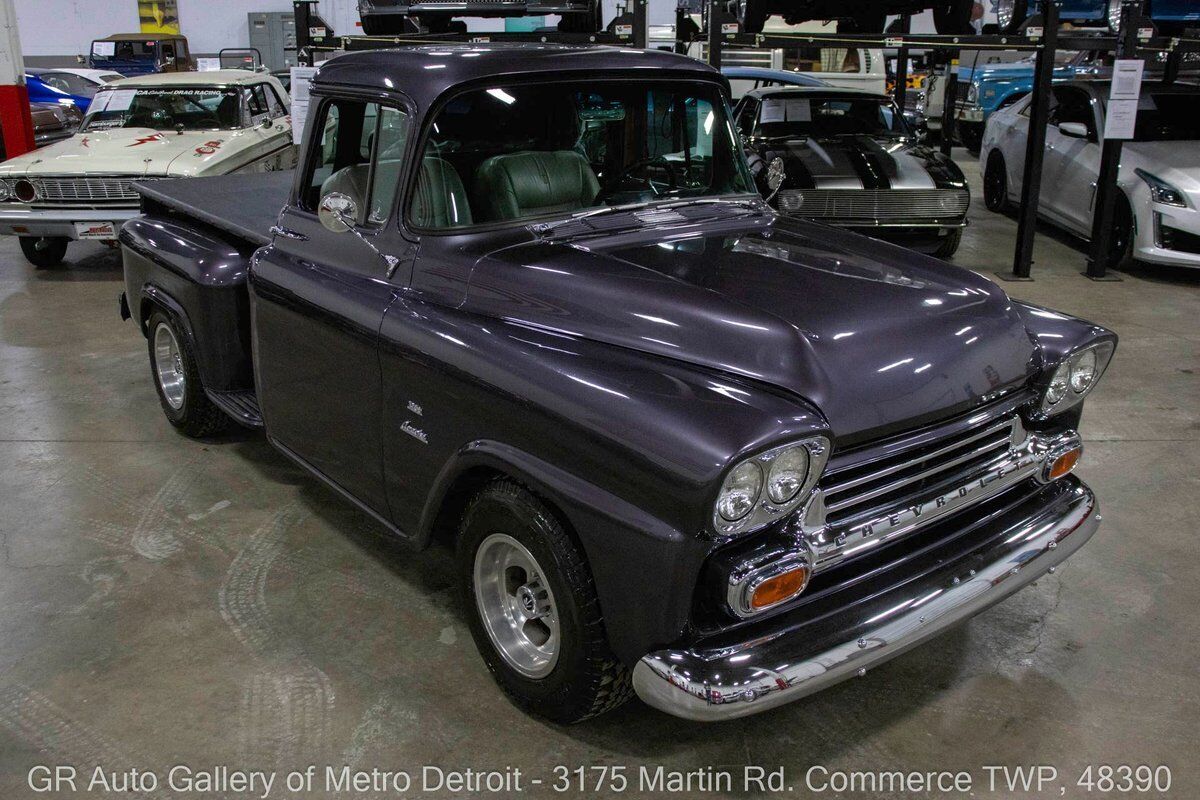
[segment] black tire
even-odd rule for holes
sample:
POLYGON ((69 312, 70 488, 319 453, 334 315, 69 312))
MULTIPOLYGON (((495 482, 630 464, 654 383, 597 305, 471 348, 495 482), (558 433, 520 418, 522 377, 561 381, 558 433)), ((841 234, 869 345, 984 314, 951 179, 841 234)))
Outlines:
POLYGON ((528 490, 510 479, 498 479, 479 490, 466 509, 459 530, 457 546, 458 569, 471 632, 479 651, 497 683, 515 704, 528 712, 562 724, 575 723, 619 707, 633 696, 629 670, 611 654, 591 573, 579 547, 552 513, 528 490), (497 532, 516 540, 534 556, 553 594, 559 628, 558 656, 549 674, 531 679, 512 666, 493 642, 484 622, 476 589, 475 566, 480 546, 497 532))
POLYGON ((1008 211, 1010 204, 1008 196, 1006 165, 1002 154, 994 150, 989 156, 985 168, 983 193, 985 206, 991 211, 998 213, 1004 213, 1008 211))
POLYGON ((1114 205, 1113 216, 1113 229, 1110 242, 1110 249, 1109 266, 1115 269, 1125 269, 1133 264, 1134 219, 1130 205, 1123 193, 1118 192, 1114 205))
POLYGON ((838 24, 838 33, 874 33, 879 34, 883 33, 886 22, 886 13, 874 11, 858 11, 847 20, 838 24))
POLYGON ((1010 34, 1017 33, 1027 20, 1028 14, 1028 0, 1011 0, 1012 4, 1012 15, 1010 20, 1005 24, 1000 25, 1000 32, 1004 34, 1010 34))
POLYGON ((594 33, 602 30, 602 23, 601 10, 599 2, 593 2, 586 13, 572 14, 563 14, 557 26, 559 32, 578 33, 594 33))
POLYGON ((738 5, 739 23, 743 33, 757 34, 762 32, 768 17, 766 0, 739 0, 738 5))
POLYGON ((173 318, 161 310, 155 309, 147 320, 148 346, 152 379, 164 413, 170 423, 189 437, 198 438, 209 436, 226 429, 230 420, 208 397, 204 390, 190 341, 173 318), (160 326, 167 327, 176 344, 178 357, 175 371, 183 377, 183 388, 181 401, 177 406, 168 398, 159 376, 159 365, 156 353, 156 338, 160 326))
POLYGON ((19 241, 21 249, 26 259, 38 269, 47 269, 61 264, 65 256, 70 240, 65 237, 46 237, 20 236, 19 241))
POLYGON ((932 14, 936 32, 941 35, 970 35, 976 32, 971 24, 971 16, 976 0, 949 0, 933 7, 932 14))
POLYGON ((389 15, 370 14, 361 16, 362 31, 364 35, 371 36, 383 36, 394 35, 402 32, 403 25, 399 25, 389 22, 389 15))
POLYGON ((963 228, 956 228, 951 230, 943 237, 939 240, 938 245, 934 252, 934 256, 944 259, 950 259, 956 252, 960 246, 963 233, 963 228))
POLYGON ((978 156, 981 150, 983 135, 983 125, 978 123, 966 123, 959 121, 956 126, 958 138, 961 143, 968 151, 973 156, 978 156))

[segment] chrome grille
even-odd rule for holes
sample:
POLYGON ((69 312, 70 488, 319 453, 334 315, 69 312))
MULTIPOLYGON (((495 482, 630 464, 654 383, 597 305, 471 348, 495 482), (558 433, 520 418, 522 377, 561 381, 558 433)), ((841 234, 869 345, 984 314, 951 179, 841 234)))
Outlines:
POLYGON ((1007 456, 1018 426, 1015 418, 1006 418, 934 443, 898 450, 854 468, 828 472, 819 484, 823 491, 827 525, 835 529, 852 527, 855 523, 884 515, 892 508, 905 505, 914 498, 960 482, 989 465, 993 461, 1007 456))
POLYGON ((125 205, 136 205, 140 196, 132 189, 132 183, 140 178, 132 176, 114 176, 112 177, 55 177, 35 178, 31 180, 38 191, 38 204, 119 203, 125 205))
POLYGON ((955 85, 956 87, 956 98, 960 101, 969 102, 969 95, 973 84, 969 81, 958 80, 955 85))
POLYGON ((858 220, 871 222, 955 217, 966 215, 970 197, 966 190, 946 189, 861 189, 804 189, 780 191, 779 196, 779 210, 785 213, 817 219, 833 219, 851 222, 858 220))

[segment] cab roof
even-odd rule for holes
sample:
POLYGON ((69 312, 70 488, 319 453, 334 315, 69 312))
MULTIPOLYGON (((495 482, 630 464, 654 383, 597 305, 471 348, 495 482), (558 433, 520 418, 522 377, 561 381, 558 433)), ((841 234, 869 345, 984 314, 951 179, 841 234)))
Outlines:
POLYGON ((595 78, 604 72, 622 73, 622 78, 636 72, 649 77, 692 77, 725 83, 719 72, 695 59, 670 52, 597 45, 572 45, 529 43, 427 45, 349 53, 332 58, 321 65, 314 79, 315 86, 336 85, 360 87, 386 92, 402 91, 424 111, 445 91, 459 85, 489 78, 501 81, 538 75, 568 77, 571 72, 595 78))
POLYGON ((153 41, 176 40, 186 40, 186 36, 181 34, 163 33, 125 33, 121 34, 113 34, 106 37, 96 39, 93 41, 110 41, 114 42, 123 41, 153 41))

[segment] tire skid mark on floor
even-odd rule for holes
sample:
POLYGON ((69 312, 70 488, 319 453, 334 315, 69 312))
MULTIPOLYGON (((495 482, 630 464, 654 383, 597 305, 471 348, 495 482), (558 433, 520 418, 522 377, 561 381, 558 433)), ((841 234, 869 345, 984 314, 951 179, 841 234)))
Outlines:
POLYGON ((240 753, 243 761, 287 766, 310 762, 325 751, 335 696, 328 676, 283 640, 273 624, 266 596, 267 578, 284 548, 286 533, 309 517, 293 503, 279 510, 269 521, 256 530, 232 561, 218 595, 219 611, 234 635, 261 665, 244 686, 241 704, 240 753))
MULTIPOLYGON (((14 737, 43 753, 51 753, 55 758, 43 760, 75 765, 78 770, 77 783, 82 790, 91 778, 92 770, 99 766, 107 773, 120 773, 129 769, 145 767, 150 761, 127 752, 118 744, 74 719, 63 709, 32 688, 16 684, 0 687, 0 727, 7 729, 14 737)), ((130 791, 114 793, 135 800, 167 800, 174 795, 161 788, 147 793, 130 791)))

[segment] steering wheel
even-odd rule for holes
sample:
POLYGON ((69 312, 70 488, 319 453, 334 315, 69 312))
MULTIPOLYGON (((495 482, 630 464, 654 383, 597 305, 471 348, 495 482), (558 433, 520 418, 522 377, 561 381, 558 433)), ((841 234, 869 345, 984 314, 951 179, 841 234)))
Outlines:
POLYGON ((602 199, 620 190, 620 186, 626 178, 631 177, 640 169, 651 166, 663 168, 667 176, 667 184, 660 189, 661 181, 657 186, 654 179, 648 175, 643 177, 644 186, 657 196, 679 185, 678 176, 675 165, 661 156, 639 159, 623 169, 615 177, 611 184, 612 188, 601 192, 602 199))

